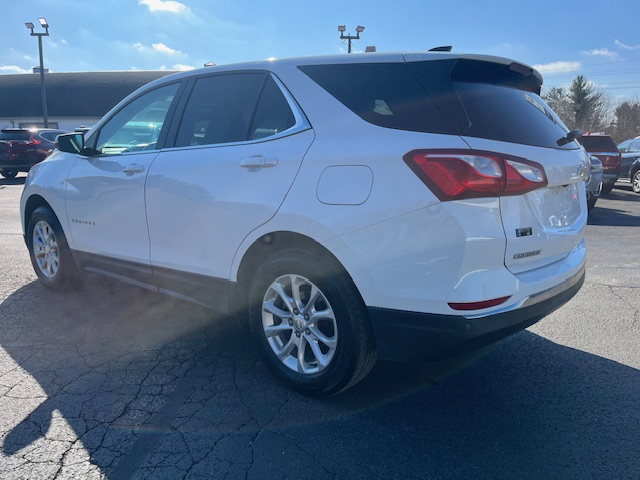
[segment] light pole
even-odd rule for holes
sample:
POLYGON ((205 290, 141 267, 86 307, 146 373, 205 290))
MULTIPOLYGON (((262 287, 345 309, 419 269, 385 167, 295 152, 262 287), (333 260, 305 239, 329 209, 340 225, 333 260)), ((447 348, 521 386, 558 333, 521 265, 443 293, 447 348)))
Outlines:
POLYGON ((42 109, 43 113, 44 127, 48 129, 48 120, 47 107, 45 83, 42 38, 44 36, 49 36, 48 30, 49 26, 45 18, 42 17, 38 19, 40 24, 46 31, 40 33, 34 32, 34 24, 31 22, 26 22, 25 25, 30 31, 31 36, 36 36, 38 38, 40 69, 41 95, 42 99, 42 109))
POLYGON ((346 26, 342 25, 338 25, 338 30, 340 33, 340 40, 348 40, 348 53, 352 53, 352 40, 356 40, 360 39, 360 33, 364 32, 365 27, 359 25, 356 29, 356 33, 357 32, 355 36, 349 34, 345 36, 344 32, 346 31, 346 26))

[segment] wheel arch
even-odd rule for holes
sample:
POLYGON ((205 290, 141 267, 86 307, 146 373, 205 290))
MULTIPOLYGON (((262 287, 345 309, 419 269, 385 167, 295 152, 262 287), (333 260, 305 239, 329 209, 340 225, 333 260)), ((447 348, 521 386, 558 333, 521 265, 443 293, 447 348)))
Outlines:
MULTIPOLYGON (((305 235, 299 233, 288 231, 275 231, 263 235, 255 240, 251 246, 245 252, 239 265, 236 278, 237 280, 237 295, 240 295, 245 300, 253 273, 269 256, 276 252, 289 248, 294 248, 306 251, 320 257, 324 260, 331 263, 336 267, 344 271, 351 279, 358 291, 357 286, 342 263, 325 247, 313 239, 305 235)), ((362 299, 360 292, 358 293, 362 299)))
POLYGON ((23 224, 23 229, 26 234, 30 218, 33 212, 38 208, 43 206, 49 208, 53 214, 57 217, 58 221, 61 222, 59 217, 49 203, 41 196, 37 194, 34 194, 29 197, 25 203, 24 211, 23 224))

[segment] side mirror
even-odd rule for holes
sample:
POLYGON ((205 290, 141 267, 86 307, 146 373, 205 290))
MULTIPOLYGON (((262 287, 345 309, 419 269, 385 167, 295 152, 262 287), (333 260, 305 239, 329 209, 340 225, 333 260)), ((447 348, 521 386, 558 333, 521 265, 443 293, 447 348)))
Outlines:
POLYGON ((55 148, 62 152, 78 154, 83 150, 84 146, 84 133, 65 133, 67 134, 62 134, 57 137, 55 143, 55 148))

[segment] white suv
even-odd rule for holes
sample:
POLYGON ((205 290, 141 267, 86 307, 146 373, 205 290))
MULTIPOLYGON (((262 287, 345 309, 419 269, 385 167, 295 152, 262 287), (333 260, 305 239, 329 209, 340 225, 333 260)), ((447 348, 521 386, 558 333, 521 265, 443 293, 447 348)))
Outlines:
POLYGON ((331 395, 364 378, 378 357, 396 360, 436 360, 479 348, 527 327, 568 301, 583 284, 586 250, 583 235, 587 214, 585 191, 588 157, 555 114, 538 95, 542 79, 536 70, 504 58, 431 52, 426 54, 369 54, 303 58, 214 67, 172 75, 150 83, 127 97, 86 134, 74 133, 59 137, 58 151, 29 172, 20 206, 25 238, 36 273, 43 284, 56 290, 74 286, 82 271, 96 272, 229 313, 247 313, 257 344, 274 372, 291 386, 311 395, 331 395))

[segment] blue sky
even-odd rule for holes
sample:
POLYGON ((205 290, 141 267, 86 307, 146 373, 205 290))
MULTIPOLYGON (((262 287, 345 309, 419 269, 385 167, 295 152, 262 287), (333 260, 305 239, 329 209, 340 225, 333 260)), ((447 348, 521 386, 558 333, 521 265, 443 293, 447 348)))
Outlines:
POLYGON ((640 100, 640 3, 636 0, 581 1, 575 2, 540 0, 536 2, 459 0, 334 1, 280 0, 3 0, 0 24, 0 74, 30 72, 38 63, 37 39, 31 37, 23 23, 32 21, 40 32, 38 17, 45 17, 50 25, 50 36, 44 40, 45 67, 54 72, 80 71, 186 69, 203 66, 207 61, 222 64, 261 59, 323 54, 346 54, 347 46, 340 41, 337 25, 346 25, 348 33, 354 34, 357 25, 366 27, 360 40, 353 43, 355 51, 363 51, 367 45, 375 45, 379 51, 423 51, 438 45, 453 45, 455 52, 506 56, 534 66, 542 72, 547 87, 568 85, 577 74, 583 74, 614 100, 640 100))

